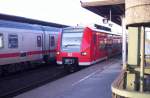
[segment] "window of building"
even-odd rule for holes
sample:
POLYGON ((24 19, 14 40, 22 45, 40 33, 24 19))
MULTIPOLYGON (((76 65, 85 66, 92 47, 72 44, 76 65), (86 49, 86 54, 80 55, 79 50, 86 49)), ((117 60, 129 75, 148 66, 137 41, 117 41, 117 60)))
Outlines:
POLYGON ((4 35, 0 34, 0 48, 3 48, 4 44, 3 40, 3 36, 4 35))
POLYGON ((42 45, 42 40, 41 36, 37 36, 37 47, 41 47, 42 45))
POLYGON ((18 35, 12 34, 8 36, 8 48, 18 48, 18 35))

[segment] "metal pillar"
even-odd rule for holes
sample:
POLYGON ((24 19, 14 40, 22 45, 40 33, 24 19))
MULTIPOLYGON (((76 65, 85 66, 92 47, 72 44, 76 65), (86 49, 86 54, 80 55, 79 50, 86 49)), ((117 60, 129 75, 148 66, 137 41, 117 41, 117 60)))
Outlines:
POLYGON ((140 60, 141 58, 140 67, 140 91, 143 92, 144 88, 143 84, 144 86, 144 66, 145 60, 144 62, 145 58, 145 30, 143 26, 141 28, 141 40, 140 45, 141 43, 140 55, 141 53, 140 60))
POLYGON ((125 16, 121 16, 122 22, 122 59, 123 65, 123 69, 126 69, 126 27, 125 20, 125 16))
POLYGON ((110 23, 112 18, 112 13, 111 8, 109 12, 110 14, 110 23))

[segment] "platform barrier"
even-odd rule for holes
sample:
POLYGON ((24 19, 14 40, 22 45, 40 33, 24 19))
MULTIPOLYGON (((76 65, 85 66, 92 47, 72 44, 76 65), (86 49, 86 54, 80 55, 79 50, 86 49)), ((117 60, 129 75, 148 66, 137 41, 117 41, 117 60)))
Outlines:
POLYGON ((144 92, 132 91, 124 89, 124 85, 125 79, 124 81, 125 77, 124 79, 126 72, 127 71, 123 70, 114 82, 113 82, 111 87, 112 91, 112 98, 150 98, 150 93, 148 92, 144 92))

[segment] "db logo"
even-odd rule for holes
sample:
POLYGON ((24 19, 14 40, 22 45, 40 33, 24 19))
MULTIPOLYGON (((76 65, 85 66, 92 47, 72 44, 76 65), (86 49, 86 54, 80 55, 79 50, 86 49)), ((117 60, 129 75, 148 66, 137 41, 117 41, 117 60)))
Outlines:
POLYGON ((71 57, 72 55, 72 53, 68 53, 68 56, 71 57))

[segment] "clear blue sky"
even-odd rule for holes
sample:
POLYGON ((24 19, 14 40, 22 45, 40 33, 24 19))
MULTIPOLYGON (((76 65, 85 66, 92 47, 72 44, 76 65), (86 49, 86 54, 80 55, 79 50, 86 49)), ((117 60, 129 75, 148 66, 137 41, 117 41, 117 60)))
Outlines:
MULTIPOLYGON (((30 18, 41 20, 58 23, 69 25, 85 24, 94 23, 102 23, 102 17, 99 16, 81 7, 80 0, 0 0, 0 13, 8 14, 13 15, 21 16, 25 17, 30 18)), ((81 1, 85 1, 87 0, 83 0, 81 1)))

